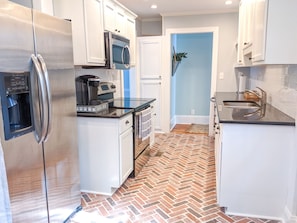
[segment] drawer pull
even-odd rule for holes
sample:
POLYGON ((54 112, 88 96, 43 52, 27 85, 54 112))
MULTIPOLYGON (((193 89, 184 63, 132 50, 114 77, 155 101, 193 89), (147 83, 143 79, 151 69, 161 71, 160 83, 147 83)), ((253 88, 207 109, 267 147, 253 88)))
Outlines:
POLYGON ((127 124, 125 125, 129 124, 129 120, 126 120, 125 124, 127 124))

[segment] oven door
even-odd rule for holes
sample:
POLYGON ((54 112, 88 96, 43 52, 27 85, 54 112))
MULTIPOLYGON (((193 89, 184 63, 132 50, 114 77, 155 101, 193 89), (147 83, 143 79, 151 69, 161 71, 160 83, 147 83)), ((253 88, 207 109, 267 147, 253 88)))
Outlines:
POLYGON ((151 124, 151 107, 148 107, 140 111, 134 113, 134 139, 135 151, 134 158, 136 159, 149 145, 150 140, 151 124))
POLYGON ((135 147, 134 158, 136 159, 143 151, 149 144, 149 137, 143 140, 141 137, 141 132, 140 134, 141 129, 141 125, 140 127, 141 122, 140 117, 141 119, 141 112, 135 112, 134 119, 134 143, 135 147))
POLYGON ((120 69, 122 70, 129 69, 130 67, 130 54, 129 45, 124 42, 122 42, 118 40, 113 40, 112 47, 112 58, 113 62, 112 66, 116 69, 120 69))

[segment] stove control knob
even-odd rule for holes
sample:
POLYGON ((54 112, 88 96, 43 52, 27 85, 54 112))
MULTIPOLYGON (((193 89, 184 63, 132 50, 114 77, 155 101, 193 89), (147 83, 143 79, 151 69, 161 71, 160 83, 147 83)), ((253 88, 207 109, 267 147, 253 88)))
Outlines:
POLYGON ((117 88, 116 87, 113 83, 110 87, 113 89, 117 88))

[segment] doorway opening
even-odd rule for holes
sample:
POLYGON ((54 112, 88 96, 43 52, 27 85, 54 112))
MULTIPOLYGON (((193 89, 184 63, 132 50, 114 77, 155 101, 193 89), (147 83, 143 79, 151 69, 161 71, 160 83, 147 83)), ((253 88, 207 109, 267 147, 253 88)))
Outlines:
MULTIPOLYGON (((216 88, 217 65, 218 51, 218 27, 205 27, 201 28, 193 28, 171 29, 166 29, 166 39, 165 43, 167 44, 165 47, 169 59, 166 64, 166 71, 171 74, 171 60, 173 53, 173 47, 176 42, 175 36, 179 37, 179 35, 187 37, 198 35, 204 36, 209 38, 210 50, 208 57, 210 72, 209 80, 204 82, 208 82, 207 87, 202 96, 204 99, 204 103, 208 103, 208 109, 205 110, 206 104, 201 112, 201 114, 208 114, 208 121, 209 126, 213 126, 214 121, 212 117, 214 114, 213 103, 209 103, 210 98, 214 96, 216 88)), ((167 80, 169 84, 168 88, 169 90, 166 96, 169 102, 165 109, 167 109, 166 111, 169 117, 167 121, 170 123, 169 129, 172 129, 176 123, 176 109, 178 105, 176 103, 176 99, 181 95, 176 95, 179 91, 175 91, 175 87, 181 84, 177 76, 181 75, 185 76, 187 74, 182 73, 183 65, 186 65, 187 61, 185 57, 184 64, 180 65, 179 70, 182 74, 177 73, 176 77, 169 75, 167 80)), ((196 113, 196 108, 187 107, 188 116, 191 116, 191 114, 196 113)), ((196 100, 197 96, 193 92, 192 95, 182 99, 177 99, 185 101, 189 99, 190 96, 192 100, 196 100)), ((182 84, 186 85, 192 82, 191 78, 182 84)), ((213 129, 209 127, 209 135, 213 135, 213 129)), ((178 44, 174 47, 178 47, 176 51, 180 50, 178 44)), ((189 90, 185 85, 182 89, 189 90)), ((197 101, 198 107, 201 102, 197 101)))
POLYGON ((177 124, 209 124, 209 108, 210 102, 209 97, 210 93, 211 79, 212 51, 213 33, 188 33, 184 34, 172 34, 171 41, 176 53, 182 52, 183 53, 187 53, 187 57, 183 59, 175 73, 172 73, 171 84, 172 93, 171 98, 172 103, 171 108, 171 113, 175 120, 173 121, 177 124))

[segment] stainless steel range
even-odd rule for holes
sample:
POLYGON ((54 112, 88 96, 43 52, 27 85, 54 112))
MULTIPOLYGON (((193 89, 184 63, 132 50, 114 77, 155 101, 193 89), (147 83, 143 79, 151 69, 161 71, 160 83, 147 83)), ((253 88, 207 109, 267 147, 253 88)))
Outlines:
POLYGON ((131 175, 131 177, 136 177, 143 167, 147 162, 150 156, 149 157, 151 127, 152 109, 150 105, 155 99, 131 98, 116 98, 113 102, 113 107, 118 108, 133 109, 133 127, 134 135, 133 133, 134 140, 133 138, 134 144, 134 170, 131 175))
POLYGON ((87 75, 77 78, 77 89, 86 92, 83 94, 78 93, 78 107, 77 111, 79 116, 119 118, 132 110, 133 116, 133 128, 134 166, 134 170, 129 177, 135 177, 146 163, 149 158, 148 152, 149 148, 151 129, 151 108, 150 104, 156 99, 130 98, 114 98, 114 94, 116 91, 116 86, 110 82, 101 82, 95 78, 97 76, 87 75), (94 107, 99 105, 104 107, 100 107, 97 111, 94 107), (86 93, 87 90, 90 93, 86 93))

